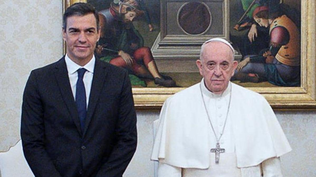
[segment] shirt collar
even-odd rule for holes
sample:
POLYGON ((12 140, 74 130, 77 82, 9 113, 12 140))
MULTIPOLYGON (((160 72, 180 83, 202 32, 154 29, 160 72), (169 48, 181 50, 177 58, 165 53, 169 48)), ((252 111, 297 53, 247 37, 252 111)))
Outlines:
POLYGON ((203 77, 200 83, 202 92, 202 93, 209 97, 214 98, 224 97, 230 93, 231 87, 231 82, 228 83, 228 86, 222 94, 216 94, 208 90, 205 85, 204 79, 203 77))
POLYGON ((94 54, 92 58, 85 66, 81 66, 77 64, 70 59, 66 53, 65 60, 67 68, 69 74, 73 74, 74 73, 80 68, 85 68, 88 72, 93 73, 95 64, 95 58, 94 54))

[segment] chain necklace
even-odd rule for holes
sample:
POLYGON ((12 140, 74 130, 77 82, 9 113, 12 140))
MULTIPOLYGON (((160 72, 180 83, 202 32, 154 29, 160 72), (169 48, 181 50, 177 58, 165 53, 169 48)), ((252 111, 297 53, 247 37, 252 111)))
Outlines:
POLYGON ((230 89, 229 101, 227 110, 224 125, 219 137, 217 135, 214 128, 209 115, 204 98, 202 90, 202 82, 200 85, 200 90, 203 103, 205 110, 207 114, 208 119, 211 126, 211 127, 216 139, 216 148, 212 148, 211 151, 211 152, 215 153, 215 163, 217 164, 219 163, 220 153, 225 153, 225 149, 224 148, 220 148, 220 143, 219 143, 221 138, 224 133, 224 132, 226 125, 227 120, 230 108, 231 99, 232 91, 232 86, 230 89))

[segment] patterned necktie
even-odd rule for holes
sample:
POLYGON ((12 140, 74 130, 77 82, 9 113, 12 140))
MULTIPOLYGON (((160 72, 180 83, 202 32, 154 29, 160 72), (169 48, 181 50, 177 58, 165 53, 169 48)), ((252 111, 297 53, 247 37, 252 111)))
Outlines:
POLYGON ((79 115, 80 122, 81 126, 81 130, 85 129, 84 128, 84 123, 86 116, 86 94, 84 85, 83 81, 83 77, 87 69, 81 68, 77 70, 78 74, 78 78, 76 86, 76 103, 79 115))

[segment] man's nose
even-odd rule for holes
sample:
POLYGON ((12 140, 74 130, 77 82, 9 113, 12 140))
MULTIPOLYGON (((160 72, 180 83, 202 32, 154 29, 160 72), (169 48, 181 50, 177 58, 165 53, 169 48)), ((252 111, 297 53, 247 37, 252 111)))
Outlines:
POLYGON ((221 65, 217 65, 214 69, 214 74, 217 76, 221 76, 222 72, 222 70, 220 66, 221 65))
POLYGON ((79 36, 79 42, 86 42, 87 38, 86 39, 86 34, 83 32, 81 32, 79 36))

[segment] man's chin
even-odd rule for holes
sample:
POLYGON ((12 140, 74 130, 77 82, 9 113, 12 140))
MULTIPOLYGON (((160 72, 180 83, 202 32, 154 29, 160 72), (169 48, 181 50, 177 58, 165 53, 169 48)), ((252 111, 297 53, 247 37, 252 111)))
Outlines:
POLYGON ((83 59, 89 57, 90 53, 87 51, 79 51, 75 53, 75 56, 78 58, 83 59))
POLYGON ((222 92, 224 89, 224 85, 222 84, 218 85, 213 85, 212 88, 212 92, 218 93, 216 92, 222 92))

